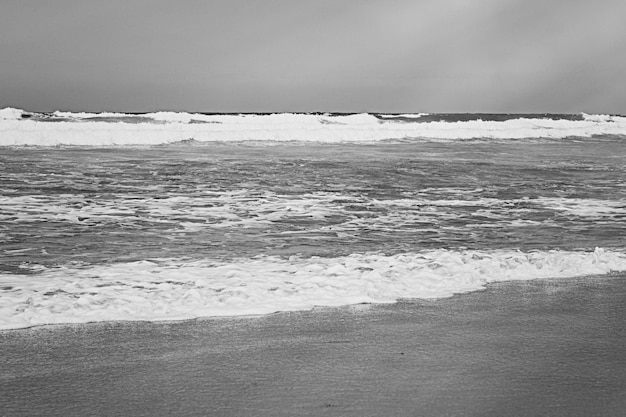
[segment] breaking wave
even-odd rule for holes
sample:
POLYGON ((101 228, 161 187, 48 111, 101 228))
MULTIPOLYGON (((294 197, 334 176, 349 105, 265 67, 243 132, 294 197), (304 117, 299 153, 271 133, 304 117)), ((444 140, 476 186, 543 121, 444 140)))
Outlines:
POLYGON ((547 251, 523 252, 511 250, 475 251, 441 250, 389 255, 374 253, 331 258, 317 257, 310 258, 261 256, 228 262, 205 260, 161 259, 105 265, 78 265, 50 268, 32 267, 31 275, 0 274, 0 329, 13 329, 53 323, 79 323, 115 320, 142 320, 153 321, 189 319, 201 317, 264 314, 272 312, 309 309, 315 306, 334 306, 361 303, 391 303, 400 299, 423 298, 441 298, 481 289, 489 282, 594 275, 626 270, 626 253, 597 249, 593 252, 573 251, 547 251))
POLYGON ((286 113, 264 114, 216 114, 161 112, 141 114, 111 113, 74 113, 57 111, 52 113, 32 113, 17 109, 5 108, 0 111, 0 146, 47 146, 68 145, 91 146, 152 145, 174 143, 192 139, 197 142, 231 142, 248 141, 271 142, 312 142, 325 143, 370 142, 389 140, 436 140, 501 139, 589 137, 603 135, 626 136, 626 117, 606 115, 483 115, 375 114, 286 113))

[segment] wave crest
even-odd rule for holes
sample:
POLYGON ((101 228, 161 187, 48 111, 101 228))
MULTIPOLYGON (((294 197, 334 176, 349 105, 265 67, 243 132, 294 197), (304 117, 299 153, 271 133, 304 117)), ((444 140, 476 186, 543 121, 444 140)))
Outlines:
POLYGON ((395 116, 368 114, 302 114, 286 113, 264 114, 213 114, 161 112, 144 114, 55 112, 50 114, 29 113, 15 109, 2 109, 0 113, 0 146, 45 146, 68 145, 94 146, 131 145, 153 145, 177 142, 191 137, 200 142, 256 141, 260 142, 291 141, 331 143, 350 142, 367 142, 387 140, 421 140, 425 139, 450 140, 485 138, 490 139, 503 139, 589 137, 600 135, 626 136, 626 117, 603 115, 584 115, 573 118, 553 118, 534 115, 502 118, 495 120, 482 120, 476 115, 464 115, 456 120, 449 114, 445 120, 420 114, 395 116))

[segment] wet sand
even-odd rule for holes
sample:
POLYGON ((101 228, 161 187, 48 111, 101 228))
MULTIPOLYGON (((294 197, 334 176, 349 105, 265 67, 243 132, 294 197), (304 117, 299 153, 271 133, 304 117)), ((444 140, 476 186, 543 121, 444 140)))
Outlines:
POLYGON ((161 323, 109 323, 46 327, 0 332, 0 415, 7 416, 472 416, 621 416, 626 414, 626 275, 613 277, 504 283, 489 286, 487 290, 440 300, 407 301, 391 305, 364 305, 246 318, 211 319, 161 323))

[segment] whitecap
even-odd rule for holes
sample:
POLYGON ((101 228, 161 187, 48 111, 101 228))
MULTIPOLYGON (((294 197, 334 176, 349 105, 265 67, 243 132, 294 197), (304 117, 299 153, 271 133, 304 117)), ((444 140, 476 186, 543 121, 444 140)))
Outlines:
POLYGON ((290 257, 260 256, 229 261, 178 259, 156 259, 106 265, 69 265, 52 268, 39 268, 31 275, 0 274, 0 330, 56 323, 79 323, 116 320, 177 320, 201 317, 264 314, 281 311, 310 309, 315 306, 335 306, 362 303, 391 303, 401 299, 450 297, 455 294, 478 290, 490 282, 594 275, 626 270, 626 253, 599 249, 592 251, 546 251, 522 252, 514 250, 468 251, 437 250, 391 255, 376 253, 355 254, 339 257, 290 257))

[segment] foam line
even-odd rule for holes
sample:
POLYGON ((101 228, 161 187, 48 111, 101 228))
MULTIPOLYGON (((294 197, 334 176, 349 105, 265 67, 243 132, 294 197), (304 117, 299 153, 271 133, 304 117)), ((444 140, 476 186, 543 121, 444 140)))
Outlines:
POLYGON ((276 142, 292 141, 330 143, 431 139, 444 140, 462 140, 479 138, 500 139, 590 137, 598 135, 626 135, 626 117, 602 115, 583 115, 578 120, 522 117, 502 121, 480 120, 418 122, 424 114, 417 114, 412 117, 402 115, 403 121, 385 115, 361 114, 340 115, 322 114, 297 114, 287 113, 260 115, 250 114, 211 115, 187 113, 161 112, 138 115, 118 113, 80 113, 56 112, 49 114, 28 113, 20 109, 5 108, 0 111, 0 146, 22 146, 26 145, 45 146, 68 145, 94 146, 137 145, 153 145, 174 143, 191 139, 200 142, 224 141, 229 142, 245 141, 276 142))
POLYGON ((575 251, 551 251, 523 252, 511 250, 473 251, 438 250, 392 255, 373 253, 331 258, 284 258, 264 256, 225 262, 206 260, 163 259, 105 265, 66 266, 47 269, 42 266, 31 275, 0 274, 0 329, 13 329, 53 323, 78 323, 115 320, 176 320, 210 316, 226 316, 260 314, 282 311, 310 309, 315 306, 334 306, 361 303, 391 303, 399 299, 448 297, 454 294, 478 290, 490 282, 593 275, 626 270, 626 253, 597 249, 593 252, 575 251))

